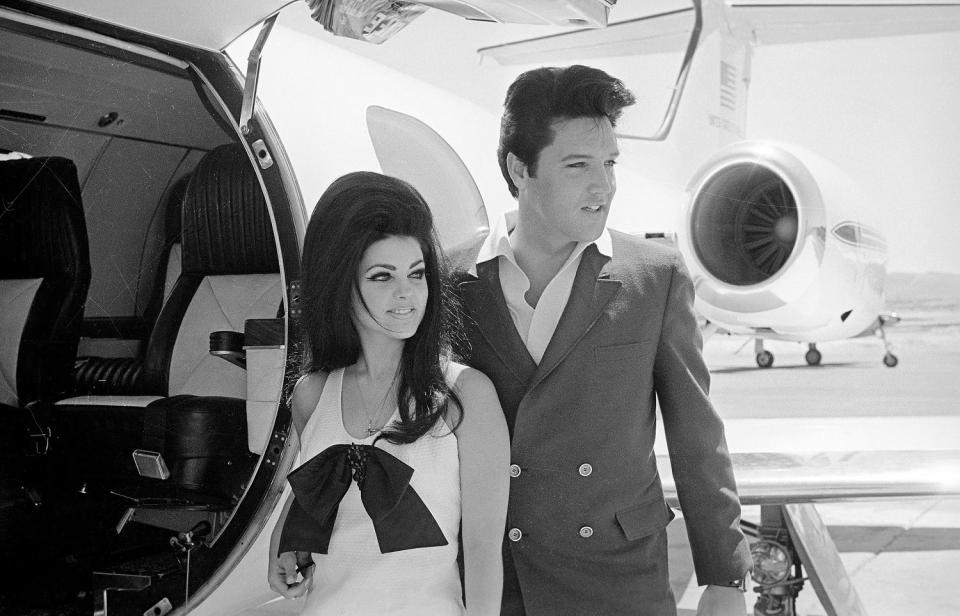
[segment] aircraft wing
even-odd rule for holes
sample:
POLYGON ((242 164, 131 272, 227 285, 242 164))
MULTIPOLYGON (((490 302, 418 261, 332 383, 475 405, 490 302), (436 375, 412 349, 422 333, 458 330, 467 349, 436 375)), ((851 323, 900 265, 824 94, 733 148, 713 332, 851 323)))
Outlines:
POLYGON ((606 28, 580 30, 482 48, 477 52, 484 57, 489 57, 504 65, 563 61, 569 59, 583 59, 651 54, 681 51, 688 45, 692 26, 696 17, 694 8, 685 8, 610 24, 606 28))
MULTIPOLYGON (((740 499, 743 505, 775 505, 886 498, 913 497, 960 496, 960 450, 915 450, 889 451, 832 451, 801 453, 765 452, 731 454, 740 499)), ((679 503, 668 456, 658 456, 658 465, 667 501, 674 507, 679 503)))
POLYGON ((728 22, 735 37, 750 39, 761 45, 784 44, 842 39, 869 38, 951 31, 960 29, 960 3, 949 0, 936 0, 932 2, 862 1, 840 1, 826 0, 796 3, 771 3, 758 0, 735 0, 729 3, 728 22))
MULTIPOLYGON (((960 496, 960 449, 939 450, 831 451, 800 453, 751 452, 731 454, 741 504, 760 506, 760 524, 742 520, 741 525, 750 540, 754 565, 753 582, 761 585, 754 588, 758 593, 758 605, 775 603, 787 595, 795 598, 807 577, 827 615, 866 616, 866 611, 826 524, 817 511, 817 503, 865 499, 960 496), (798 566, 791 574, 792 563, 802 564, 803 577, 798 566)), ((666 500, 672 507, 679 503, 668 456, 657 456, 666 500)))
POLYGON ((767 45, 843 39, 872 38, 960 30, 960 3, 956 0, 936 0, 932 2, 864 1, 844 1, 828 0, 788 3, 765 2, 761 0, 732 0, 721 2, 704 1, 702 15, 695 9, 701 2, 695 1, 693 6, 609 24, 606 28, 580 30, 482 48, 477 52, 504 65, 581 60, 593 58, 644 55, 684 51, 693 32, 701 27, 701 22, 724 22, 724 27, 735 37, 754 44, 767 45))

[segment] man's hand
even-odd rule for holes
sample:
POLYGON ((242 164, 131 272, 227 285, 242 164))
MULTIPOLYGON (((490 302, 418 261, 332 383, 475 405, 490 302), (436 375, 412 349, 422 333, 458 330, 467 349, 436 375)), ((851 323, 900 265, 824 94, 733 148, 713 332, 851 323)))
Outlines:
POLYGON ((745 616, 747 612, 745 594, 738 588, 711 585, 706 587, 698 603, 697 616, 745 616))
POLYGON ((288 599, 292 599, 302 596, 307 591, 308 581, 312 575, 314 565, 308 553, 284 552, 276 558, 271 558, 268 567, 268 579, 270 588, 288 599), (298 581, 299 575, 303 578, 298 581))

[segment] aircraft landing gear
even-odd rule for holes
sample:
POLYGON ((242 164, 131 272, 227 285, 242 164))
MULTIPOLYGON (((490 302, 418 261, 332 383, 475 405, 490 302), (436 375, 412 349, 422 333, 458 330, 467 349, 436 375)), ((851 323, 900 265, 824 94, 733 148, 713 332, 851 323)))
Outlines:
POLYGON ((760 525, 741 519, 741 528, 750 539, 753 568, 749 578, 753 581, 752 590, 758 595, 752 614, 756 616, 797 616, 796 603, 802 589, 810 582, 826 614, 843 614, 849 616, 865 616, 866 611, 850 579, 827 527, 811 502, 780 505, 760 505, 760 525))
POLYGON ((892 353, 892 346, 886 337, 884 325, 890 320, 894 320, 894 323, 899 322, 899 317, 894 314, 892 316, 880 315, 878 319, 877 326, 875 330, 875 334, 882 338, 885 349, 885 354, 883 358, 883 364, 888 367, 892 368, 898 366, 898 357, 892 353))
POLYGON ((807 352, 805 354, 805 360, 808 365, 812 366, 816 366, 820 365, 822 359, 822 355, 820 351, 816 348, 816 343, 809 343, 807 352))
POLYGON ((774 361, 774 355, 763 348, 763 341, 760 337, 755 340, 755 357, 757 365, 761 368, 768 368, 772 366, 774 361))
POLYGON ((746 521, 741 521, 741 527, 745 534, 751 538, 751 554, 754 566, 750 576, 755 585, 752 589, 757 593, 757 599, 752 612, 753 616, 796 616, 795 604, 800 591, 803 587, 805 581, 799 556, 791 539, 785 518, 779 506, 761 506, 761 523, 757 525, 746 521))

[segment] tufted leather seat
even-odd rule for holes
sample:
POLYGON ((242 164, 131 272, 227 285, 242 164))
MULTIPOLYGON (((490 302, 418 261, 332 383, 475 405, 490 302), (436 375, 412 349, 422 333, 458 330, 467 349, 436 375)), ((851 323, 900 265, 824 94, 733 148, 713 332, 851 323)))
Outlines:
POLYGON ((0 342, 0 404, 16 407, 38 400, 52 400, 65 394, 70 388, 70 372, 76 355, 85 302, 90 282, 90 266, 86 228, 76 168, 72 161, 57 157, 0 161, 0 342))
MULTIPOLYGON (((71 160, 55 157, 0 161, 0 530, 5 554, 21 554, 33 548, 28 543, 35 538, 24 531, 36 510, 29 494, 44 458, 23 455, 47 453, 50 442, 48 420, 49 404, 66 393, 71 384, 70 374, 77 347, 90 277, 90 266, 86 228, 76 167, 71 160)), ((13 577, 13 563, 0 564, 1 588, 13 577)))
MULTIPOLYGON (((143 338, 144 342, 163 305, 166 301, 181 271, 181 228, 182 204, 190 175, 184 175, 177 180, 170 189, 164 208, 163 244, 156 262, 158 266, 143 318, 144 331, 143 338)), ((141 382, 143 354, 134 357, 121 357, 86 355, 78 357, 73 372, 74 388, 77 395, 89 394, 100 395, 142 395, 141 382)), ((107 321, 106 329, 112 325, 108 318, 101 318, 100 321, 107 321)), ((141 336, 126 334, 135 340, 141 336)))
POLYGON ((222 330, 243 331, 247 319, 276 318, 282 298, 282 286, 271 223, 259 181, 244 150, 233 144, 216 148, 200 161, 187 186, 182 208, 182 267, 150 334, 139 385, 142 396, 81 396, 57 403, 57 424, 72 460, 82 460, 81 478, 113 485, 136 477, 131 455, 134 449, 149 449, 162 453, 171 473, 168 481, 134 481, 139 495, 153 491, 195 491, 187 500, 198 496, 230 501, 238 496, 256 458, 247 449, 245 402, 247 377, 243 368, 209 354, 209 334, 222 330))

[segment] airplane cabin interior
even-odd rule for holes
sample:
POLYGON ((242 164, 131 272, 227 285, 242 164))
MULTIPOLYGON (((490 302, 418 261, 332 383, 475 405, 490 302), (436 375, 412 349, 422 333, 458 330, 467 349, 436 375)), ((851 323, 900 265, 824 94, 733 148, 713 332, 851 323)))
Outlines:
POLYGON ((273 216, 255 166, 213 91, 187 64, 20 24, 0 22, 0 198, 0 423, 0 532, 5 556, 0 574, 0 614, 90 614, 101 591, 118 589, 139 615, 161 597, 182 597, 185 584, 197 588, 217 566, 208 549, 235 517, 268 444, 283 373, 284 293, 273 216))

